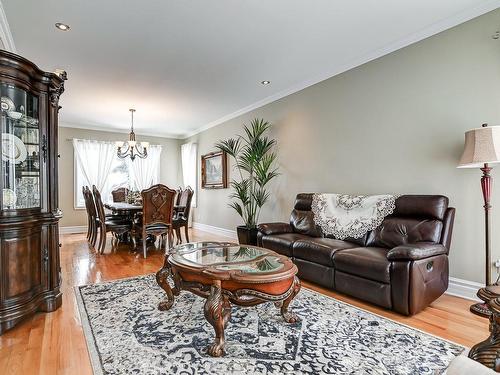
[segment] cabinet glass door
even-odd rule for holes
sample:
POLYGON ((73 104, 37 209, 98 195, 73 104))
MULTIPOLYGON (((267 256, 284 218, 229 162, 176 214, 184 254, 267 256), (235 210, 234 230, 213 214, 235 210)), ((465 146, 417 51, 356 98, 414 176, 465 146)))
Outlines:
POLYGON ((2 130, 0 148, 2 160, 2 193, 1 197, 3 210, 36 208, 40 206, 40 173, 39 114, 38 97, 20 88, 6 84, 0 84, 1 106, 1 126, 2 130))

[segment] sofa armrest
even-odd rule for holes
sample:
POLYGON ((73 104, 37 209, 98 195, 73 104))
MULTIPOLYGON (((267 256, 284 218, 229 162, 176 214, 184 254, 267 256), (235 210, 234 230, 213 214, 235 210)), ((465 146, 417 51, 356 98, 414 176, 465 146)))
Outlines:
POLYGON ((293 233, 293 229, 290 224, 286 223, 265 223, 263 224, 259 224, 258 226, 258 230, 265 235, 270 235, 286 233, 293 233))
POLYGON ((447 253, 447 248, 441 244, 427 243, 417 243, 413 244, 400 245, 394 248, 389 251, 387 255, 387 259, 391 261, 398 260, 417 260, 426 258, 447 253))

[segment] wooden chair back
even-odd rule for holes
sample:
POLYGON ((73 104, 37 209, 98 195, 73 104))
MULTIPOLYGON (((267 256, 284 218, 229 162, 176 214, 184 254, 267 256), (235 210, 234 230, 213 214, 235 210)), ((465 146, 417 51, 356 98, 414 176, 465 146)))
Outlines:
POLYGON ((104 206, 102 202, 101 195, 99 191, 94 184, 92 188, 95 203, 95 207, 98 219, 103 223, 105 222, 105 213, 104 206))
POLYGON ((88 186, 84 186, 83 189, 83 193, 85 204, 86 209, 88 214, 91 218, 95 218, 97 214, 96 215, 96 210, 94 201, 91 190, 88 186))
POLYGON ((126 200, 126 198, 129 192, 129 189, 124 187, 120 187, 122 188, 118 188, 112 191, 112 196, 113 202, 125 202, 126 200))
POLYGON ((180 200, 182 192, 182 187, 179 186, 176 190, 177 194, 176 196, 175 203, 176 206, 180 205, 180 200))
POLYGON ((86 186, 82 186, 82 195, 83 193, 84 202, 87 214, 90 218, 90 212, 89 203, 88 199, 87 192, 88 187, 86 186))
POLYGON ((182 211, 182 215, 186 221, 187 220, 188 220, 190 212, 191 204, 194 193, 194 190, 189 186, 188 186, 181 192, 180 197, 178 200, 179 201, 179 205, 185 207, 183 213, 182 211))
POLYGON ((143 210, 143 226, 145 227, 153 225, 160 225, 171 226, 173 212, 174 202, 176 195, 176 191, 171 189, 164 185, 160 184, 156 184, 147 189, 141 191, 143 210))

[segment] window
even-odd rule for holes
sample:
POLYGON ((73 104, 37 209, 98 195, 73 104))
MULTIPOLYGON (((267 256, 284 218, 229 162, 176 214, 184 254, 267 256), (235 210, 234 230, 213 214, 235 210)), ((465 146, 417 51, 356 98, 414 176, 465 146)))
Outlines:
POLYGON ((74 202, 75 208, 85 208, 82 190, 82 187, 86 185, 90 187, 95 184, 100 191, 104 202, 112 200, 111 192, 120 187, 125 187, 135 190, 141 190, 158 182, 160 173, 160 160, 161 146, 150 146, 148 150, 148 157, 145 159, 136 159, 132 162, 129 158, 121 159, 116 156, 116 149, 114 143, 73 139, 74 151, 74 173, 75 187, 74 202))
MULTIPOLYGON (((109 174, 107 186, 103 189, 101 191, 102 198, 104 202, 112 200, 111 192, 120 187, 127 187, 134 186, 130 179, 130 175, 126 159, 119 159, 117 156, 113 162, 110 174, 109 174)), ((87 183, 77 158, 75 156, 75 185, 76 189, 75 193, 75 208, 85 208, 82 187, 87 185, 91 188, 91 184, 87 183)))

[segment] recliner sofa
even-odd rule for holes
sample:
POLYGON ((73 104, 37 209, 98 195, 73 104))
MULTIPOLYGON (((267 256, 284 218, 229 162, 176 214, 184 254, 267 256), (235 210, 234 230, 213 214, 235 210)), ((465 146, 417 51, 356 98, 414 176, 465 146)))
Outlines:
POLYGON ((447 197, 438 195, 404 195, 396 199, 396 207, 393 213, 385 218, 379 227, 367 233, 362 238, 341 240, 324 236, 320 228, 315 225, 311 208, 313 193, 302 193, 297 195, 289 223, 270 223, 258 225, 258 245, 290 257, 298 267, 301 278, 395 311, 405 315, 412 315, 422 310, 445 292, 448 287, 448 256, 451 240, 455 209, 448 206, 449 202, 447 197))

